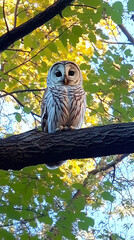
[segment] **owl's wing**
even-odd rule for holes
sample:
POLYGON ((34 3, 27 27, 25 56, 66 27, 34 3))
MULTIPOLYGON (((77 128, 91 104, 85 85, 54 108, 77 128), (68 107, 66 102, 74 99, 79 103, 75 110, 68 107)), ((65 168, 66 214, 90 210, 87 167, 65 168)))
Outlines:
POLYGON ((48 89, 46 88, 44 92, 43 99, 42 98, 41 112, 41 125, 42 129, 44 132, 48 132, 48 125, 47 121, 48 117, 47 111, 46 100, 46 96, 48 89))
POLYGON ((82 125, 84 119, 86 108, 86 95, 84 90, 81 86, 77 86, 77 88, 76 86, 74 90, 73 88, 73 93, 71 88, 70 90, 70 107, 71 105, 70 114, 70 126, 74 127, 76 129, 80 129, 82 125))

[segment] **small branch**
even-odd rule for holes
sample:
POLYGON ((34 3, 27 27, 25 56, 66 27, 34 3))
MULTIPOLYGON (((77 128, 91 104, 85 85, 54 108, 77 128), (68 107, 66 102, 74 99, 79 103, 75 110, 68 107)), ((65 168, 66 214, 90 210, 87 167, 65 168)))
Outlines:
POLYGON ((89 5, 83 4, 69 4, 69 6, 80 7, 90 8, 96 10, 97 8, 89 5))
POLYGON ((120 24, 118 25, 121 30, 126 36, 131 43, 133 46, 134 44, 134 38, 132 36, 127 30, 124 26, 123 24, 120 24))
POLYGON ((30 53, 30 51, 19 49, 8 48, 7 51, 12 51, 19 52, 30 53))
POLYGON ((5 12, 5 0, 3 0, 3 15, 6 27, 7 31, 8 32, 9 32, 9 28, 7 22, 5 12))
MULTIPOLYGON (((4 92, 6 93, 3 95, 7 96, 8 95, 14 99, 21 107, 26 107, 23 105, 24 104, 20 102, 13 94, 9 93, 7 93, 7 92, 3 90, 3 92, 4 92)), ((37 114, 32 111, 30 112, 32 116, 36 116, 39 117, 41 116, 37 114)), ((1 97, 1 96, 0 95, 0 97, 1 97)), ((34 117, 34 119, 35 119, 35 118, 34 117)))
POLYGON ((42 88, 44 89, 31 89, 19 90, 11 92, 6 92, 5 94, 1 95, 0 94, 0 98, 5 97, 9 95, 20 93, 29 92, 43 91, 46 89, 42 88))
MULTIPOLYGON (((96 174, 104 172, 108 174, 111 170, 113 167, 114 171, 114 175, 115 173, 115 166, 117 167, 121 162, 124 158, 128 157, 128 154, 122 154, 124 155, 117 156, 117 158, 109 164, 107 164, 104 166, 100 166, 100 164, 98 164, 98 166, 94 169, 92 171, 88 172, 88 174, 86 178, 83 183, 84 188, 87 184, 89 184, 89 176, 92 175, 98 175, 96 174)), ((81 191, 80 189, 78 190, 77 191, 73 197, 73 199, 80 195, 81 195, 81 191)))
MULTIPOLYGON (((20 84, 30 91, 30 89, 27 85, 22 83, 21 81, 9 74, 4 73, 3 75, 6 75, 20 83, 20 84)), ((38 99, 39 96, 37 95, 33 92, 34 96, 38 99)))
POLYGON ((103 40, 102 42, 109 44, 118 44, 125 45, 123 44, 132 45, 134 44, 131 42, 111 42, 103 40))
POLYGON ((17 20, 17 13, 18 7, 20 0, 17 0, 15 8, 14 19, 14 28, 16 28, 17 20))
MULTIPOLYGON (((3 75, 7 75, 9 77, 13 79, 19 83, 23 86, 28 90, 29 90, 30 93, 31 90, 28 86, 24 84, 19 80, 11 75, 6 73, 5 73, 0 77, 1 79, 3 75)), ((37 95, 36 95, 34 91, 33 90, 33 94, 38 101, 38 97, 41 97, 37 95)), ((2 90, 1 92, 5 92, 5 95, 9 95, 6 91, 2 90)), ((3 95, 2 96, 3 98, 3 95)))
MULTIPOLYGON (((106 171, 114 167, 114 165, 118 165, 122 160, 128 156, 128 154, 124 154, 120 156, 119 156, 113 161, 111 163, 107 164, 104 166, 100 166, 98 165, 96 169, 93 170, 88 173, 88 177, 90 175, 95 175, 102 172, 102 171, 106 171)), ((86 183, 85 181, 84 185, 84 187, 86 183)))

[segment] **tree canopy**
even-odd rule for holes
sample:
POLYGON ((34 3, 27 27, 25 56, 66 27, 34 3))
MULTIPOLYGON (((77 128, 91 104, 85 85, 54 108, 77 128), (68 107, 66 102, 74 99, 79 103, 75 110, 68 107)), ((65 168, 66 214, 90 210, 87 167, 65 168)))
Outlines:
POLYGON ((133 29, 134 21, 134 0, 121 1, 111 0, 107 1, 103 0, 60 0, 56 1, 48 0, 30 0, 26 1, 20 0, 0 0, 0 96, 0 161, 0 197, 0 235, 2 239, 56 239, 74 239, 133 240, 133 187, 134 183, 133 174, 133 152, 134 112, 133 108, 134 84, 133 55, 134 35, 133 29), (46 84, 47 73, 52 64, 61 60, 70 60, 76 62, 82 71, 84 81, 83 85, 87 96, 87 107, 83 129, 77 131, 52 134, 44 134, 40 128, 40 111, 41 101, 46 84), (46 160, 55 158, 56 162, 59 158, 70 159, 58 169, 52 171, 47 169, 44 164, 46 160), (46 148, 44 163, 41 155, 46 148), (42 150, 38 148, 42 143, 42 150), (71 158, 80 158, 75 161, 71 158), (25 146, 27 150, 23 151, 25 146))

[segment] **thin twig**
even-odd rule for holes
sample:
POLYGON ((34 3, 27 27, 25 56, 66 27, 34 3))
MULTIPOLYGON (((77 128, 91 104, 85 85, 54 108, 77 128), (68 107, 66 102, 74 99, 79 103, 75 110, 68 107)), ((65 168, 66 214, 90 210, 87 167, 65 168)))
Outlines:
POLYGON ((123 45, 121 44, 133 45, 133 43, 131 42, 111 42, 103 40, 102 42, 109 44, 120 44, 123 45))
POLYGON ((19 2, 21 0, 17 0, 15 8, 14 19, 14 29, 16 27, 17 21, 17 13, 19 2))
MULTIPOLYGON (((20 106, 24 108, 26 106, 22 105, 24 104, 22 103, 12 94, 10 94, 10 98, 11 96, 20 106)), ((39 117, 41 116, 37 114, 32 111, 30 112, 32 116, 36 116, 39 117)), ((6 91, 2 90, 8 95, 9 95, 6 91)), ((35 118, 34 117, 34 119, 35 119, 35 118)))
POLYGON ((30 53, 32 51, 30 51, 19 49, 8 48, 7 51, 12 51, 19 52, 30 53))
POLYGON ((83 7, 90 8, 96 10, 97 8, 89 5, 83 4, 69 4, 69 6, 79 7, 83 7))
MULTIPOLYGON (((30 91, 32 90, 25 84, 24 84, 18 79, 9 74, 6 74, 7 76, 15 80, 23 86, 30 91)), ((38 101, 38 97, 40 97, 33 92, 33 94, 37 99, 38 101)))
POLYGON ((44 88, 42 89, 31 89, 19 90, 11 92, 6 92, 5 94, 1 95, 0 94, 0 98, 5 97, 9 95, 10 95, 18 93, 31 92, 42 91, 46 90, 44 88))
POLYGON ((9 31, 9 29, 8 24, 6 19, 5 10, 5 0, 3 0, 3 15, 6 27, 7 31, 8 33, 9 31))

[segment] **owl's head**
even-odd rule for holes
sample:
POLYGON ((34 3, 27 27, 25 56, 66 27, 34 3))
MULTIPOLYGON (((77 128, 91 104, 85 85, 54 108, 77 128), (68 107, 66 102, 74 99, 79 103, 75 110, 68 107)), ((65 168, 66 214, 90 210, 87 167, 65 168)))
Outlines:
POLYGON ((81 71, 77 64, 73 63, 75 62, 67 61, 61 61, 54 64, 53 65, 50 69, 48 73, 47 80, 47 86, 60 85, 71 85, 73 86, 78 85, 82 85, 83 80, 81 71))

